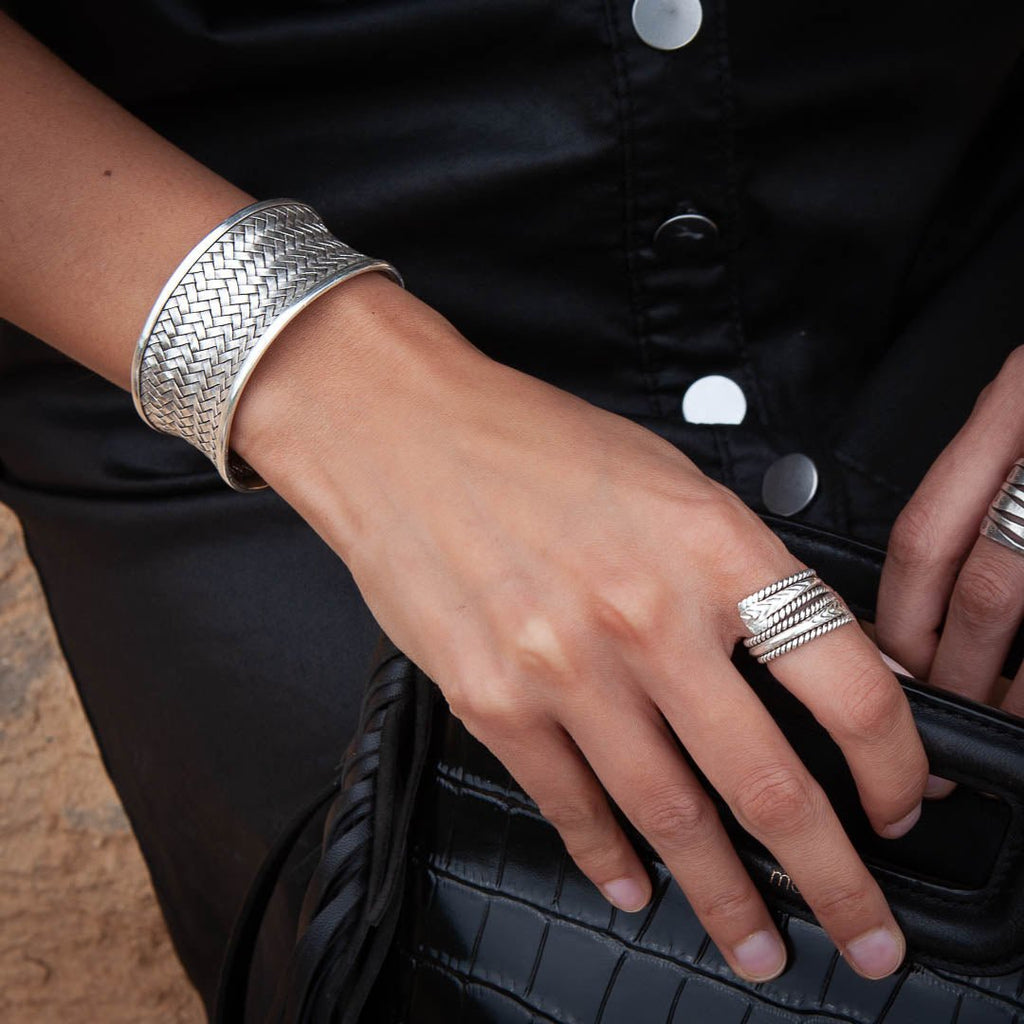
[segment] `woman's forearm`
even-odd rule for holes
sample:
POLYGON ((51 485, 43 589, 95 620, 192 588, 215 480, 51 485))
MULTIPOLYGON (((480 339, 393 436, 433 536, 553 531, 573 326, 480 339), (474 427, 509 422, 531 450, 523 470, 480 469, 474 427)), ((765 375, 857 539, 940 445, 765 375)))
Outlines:
MULTIPOLYGON (((0 13, 0 295, 0 315, 128 391, 133 352, 146 319, 164 284, 188 252, 215 226, 256 198, 183 152, 86 81, 10 19, 0 13)), ((305 420, 310 392, 331 390, 336 427, 357 432, 370 408, 386 408, 390 398, 381 383, 413 371, 424 380, 428 374, 418 361, 419 338, 429 336, 428 356, 450 365, 457 353, 481 356, 441 315, 381 273, 360 274, 325 292, 285 326, 249 379, 232 426, 232 447, 276 486, 284 474, 302 474, 313 425, 305 420)))
POLYGON ((86 81, 5 15, 0 14, 0 194, 0 315, 127 390, 133 349, 146 317, 164 283, 187 252, 214 226, 255 198, 187 155, 86 81))

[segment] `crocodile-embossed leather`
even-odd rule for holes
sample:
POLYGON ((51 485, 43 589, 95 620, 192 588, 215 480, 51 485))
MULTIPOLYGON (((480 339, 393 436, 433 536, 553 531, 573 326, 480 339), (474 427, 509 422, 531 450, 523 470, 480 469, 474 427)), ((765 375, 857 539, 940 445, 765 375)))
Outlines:
MULTIPOLYGON (((917 827, 901 841, 880 841, 867 824, 840 752, 801 705, 739 647, 736 662, 826 790, 861 854, 878 878, 908 938, 908 959, 896 975, 871 983, 851 972, 784 873, 718 802, 739 851, 773 911, 791 950, 787 970, 776 980, 755 985, 735 977, 710 941, 679 888, 647 841, 620 817, 653 878, 655 896, 642 912, 627 915, 610 906, 568 856, 560 837, 496 758, 451 715, 437 688, 384 636, 364 702, 364 727, 397 738, 386 756, 376 741, 354 739, 345 763, 358 786, 343 785, 325 828, 323 856, 307 895, 304 925, 290 977, 303 976, 270 1019, 280 1022, 399 1024, 700 1024, 841 1020, 858 1024, 1020 1024, 1024 1019, 1024 720, 902 680, 935 771, 962 783, 951 798, 928 804, 917 827), (364 802, 367 772, 351 772, 363 748, 380 751, 378 795, 399 792, 402 799, 378 799, 369 830, 336 827, 354 804, 364 802), (377 714, 384 694, 396 720, 389 725, 377 714)), ((817 530, 769 521, 796 554, 815 567, 857 613, 870 618, 883 552, 817 530)))
MULTIPOLYGON (((432 761, 421 785, 417 820, 413 823, 403 910, 391 952, 362 1019, 377 1024, 535 1024, 542 1021, 563 1024, 749 1024, 772 1021, 837 1021, 906 1024, 1015 1022, 1024 1018, 1024 974, 1019 969, 988 977, 923 966, 915 956, 893 977, 869 983, 850 969, 820 927, 792 913, 777 914, 790 948, 790 965, 780 979, 756 985, 742 981, 729 970, 663 864, 642 841, 638 843, 653 880, 655 897, 639 914, 624 914, 612 908, 566 854, 560 837, 499 763, 439 704, 432 761)), ((969 951, 969 926, 957 942, 969 951)), ((955 928, 955 911, 946 921, 955 928)))
MULTIPOLYGON (((773 908, 790 947, 790 966, 777 980, 754 985, 732 974, 697 920, 678 885, 645 841, 624 821, 651 872, 656 896, 643 912, 627 915, 610 906, 567 855, 560 837, 500 763, 438 703, 432 748, 411 832, 405 900, 395 939, 363 1019, 384 1024, 534 1024, 541 1021, 612 1024, 798 1021, 848 1021, 896 1024, 1016 1022, 1024 1017, 1024 874, 1021 836, 1024 786, 1024 722, 907 683, 907 690, 935 769, 1004 798, 1009 821, 983 821, 994 800, 974 799, 974 827, 1006 828, 987 879, 966 890, 902 874, 921 860, 913 848, 890 854, 887 870, 870 855, 883 845, 857 817, 856 791, 836 794, 843 770, 837 758, 825 767, 815 757, 827 744, 806 742, 814 720, 801 718, 798 703, 782 706, 769 673, 746 660, 735 663, 760 690, 789 735, 802 737, 801 753, 822 780, 909 935, 910 955, 900 972, 882 981, 867 982, 852 971, 788 885, 773 882, 771 863, 748 838, 744 858, 773 908)), ((817 543, 840 546, 810 562, 842 593, 850 568, 877 581, 878 554, 818 535, 817 543)), ((954 805, 927 807, 910 845, 967 844, 958 857, 969 864, 974 837, 957 828, 954 805)))

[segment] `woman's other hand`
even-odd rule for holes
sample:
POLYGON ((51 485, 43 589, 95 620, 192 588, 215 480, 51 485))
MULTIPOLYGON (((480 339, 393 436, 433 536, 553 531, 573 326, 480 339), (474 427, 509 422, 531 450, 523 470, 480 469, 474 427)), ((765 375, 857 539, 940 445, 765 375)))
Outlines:
MULTIPOLYGON (((365 274, 333 289, 294 320, 265 355, 239 403, 232 444, 345 561, 373 613, 392 640, 438 684, 456 717, 502 761, 559 831, 578 867, 620 908, 637 911, 651 899, 650 879, 609 806, 605 790, 659 853, 730 965, 740 975, 759 981, 780 973, 786 956, 770 914, 727 837, 713 805, 679 751, 677 737, 748 830, 771 850, 854 969, 871 978, 890 974, 904 957, 905 941, 875 880, 859 859, 827 799, 729 658, 744 630, 735 605, 756 589, 805 567, 732 492, 710 479, 669 442, 627 419, 487 357, 434 310, 378 274, 365 274)), ((811 709, 845 752, 870 821, 882 835, 902 835, 916 821, 927 774, 927 762, 902 690, 872 642, 852 623, 770 662, 774 675, 811 709)))
MULTIPOLYGON (((1013 714, 1024 715, 1024 666, 1009 687, 999 676, 1014 636, 1024 617, 1024 556, 979 533, 979 527, 1015 460, 1024 454, 1024 345, 1012 350, 995 379, 983 389, 966 423, 940 454, 893 525, 880 584, 875 632, 880 647, 924 681, 979 701, 1000 704, 1013 714)), ((937 782, 935 796, 945 791, 937 782)))

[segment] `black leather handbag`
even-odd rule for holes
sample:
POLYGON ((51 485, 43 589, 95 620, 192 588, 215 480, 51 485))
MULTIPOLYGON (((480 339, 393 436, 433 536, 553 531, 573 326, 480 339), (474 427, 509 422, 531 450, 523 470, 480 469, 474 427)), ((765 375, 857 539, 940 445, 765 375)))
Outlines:
MULTIPOLYGON (((860 853, 879 881, 908 940, 908 957, 898 973, 880 981, 863 980, 848 967, 770 853, 741 829, 711 789, 736 846, 774 914, 791 953, 781 977, 758 985, 741 980, 729 970, 656 853, 620 813, 620 819, 652 876, 655 896, 635 915, 614 910, 568 856, 560 837, 496 759, 451 715, 437 687, 382 634, 358 729, 336 779, 303 812, 272 854, 240 920, 221 988, 217 1020, 243 1022, 248 959, 274 874, 301 828, 325 801, 333 799, 324 827, 322 853, 306 893, 296 946, 271 1021, 328 1024, 754 1024, 831 1021, 882 1024, 1020 1024, 1024 1017, 1024 720, 901 678, 934 772, 960 783, 950 798, 926 802, 921 820, 903 840, 882 840, 870 828, 839 750, 805 709, 741 648, 734 660, 828 794, 860 853)), ((765 520, 794 552, 835 588, 858 616, 872 621, 883 551, 767 515, 765 520)), ((1024 635, 1020 630, 1004 671, 1009 675, 1020 661, 1024 635)))

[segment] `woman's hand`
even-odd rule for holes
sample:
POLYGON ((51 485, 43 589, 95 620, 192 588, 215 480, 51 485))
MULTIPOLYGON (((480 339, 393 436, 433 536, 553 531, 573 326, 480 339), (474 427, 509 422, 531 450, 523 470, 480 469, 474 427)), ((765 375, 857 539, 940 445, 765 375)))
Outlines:
MULTIPOLYGON (((940 454, 893 525, 880 584, 875 631, 880 647, 918 677, 937 686, 983 702, 998 703, 1013 714, 1024 715, 1024 667, 1008 690, 999 678, 1013 638, 1024 616, 1024 556, 978 533, 982 521, 1015 460, 1024 454, 1024 345, 1012 351, 995 379, 983 389, 966 423, 940 454)), ((937 782, 933 791, 939 796, 944 788, 937 782)))
MULTIPOLYGON (((650 900, 650 878, 609 808, 606 791, 663 858, 734 971, 757 981, 780 973, 786 957, 771 916, 735 852, 710 800, 678 750, 677 737, 748 830, 772 851, 854 968, 870 978, 889 974, 902 960, 905 942, 878 886, 858 857, 827 800, 729 658, 743 630, 736 601, 764 585, 804 567, 733 493, 707 477, 671 443, 634 423, 485 356, 438 313, 375 273, 335 288, 296 319, 265 356, 239 405, 232 444, 345 560, 372 612, 394 642, 438 684, 457 718, 501 760, 559 831, 578 866, 618 907, 636 911, 650 900)), ((926 759, 900 686, 862 630, 851 624, 769 663, 777 678, 807 704, 844 750, 871 822, 883 835, 902 835, 916 820, 927 773, 926 759)))

